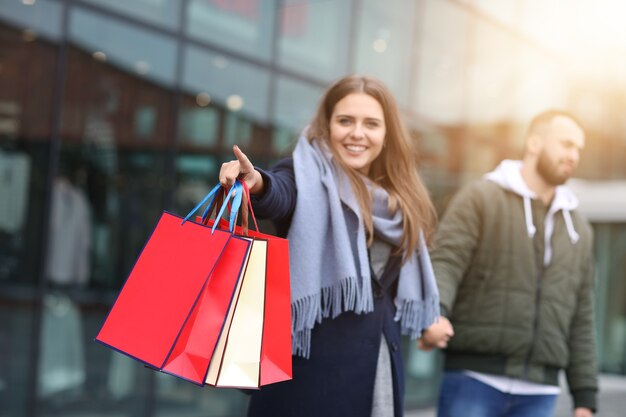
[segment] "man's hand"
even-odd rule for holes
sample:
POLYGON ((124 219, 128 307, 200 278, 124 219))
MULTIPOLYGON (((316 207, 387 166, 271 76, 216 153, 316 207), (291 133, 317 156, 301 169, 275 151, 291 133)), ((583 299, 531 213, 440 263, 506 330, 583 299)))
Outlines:
POLYGON ((440 316, 435 324, 432 325, 422 333, 422 337, 418 340, 418 348, 425 351, 429 351, 435 348, 443 348, 447 347, 448 342, 454 334, 453 327, 448 319, 444 316, 440 316))
POLYGON ((574 417, 593 417, 593 413, 590 409, 582 407, 576 407, 574 411, 574 417))

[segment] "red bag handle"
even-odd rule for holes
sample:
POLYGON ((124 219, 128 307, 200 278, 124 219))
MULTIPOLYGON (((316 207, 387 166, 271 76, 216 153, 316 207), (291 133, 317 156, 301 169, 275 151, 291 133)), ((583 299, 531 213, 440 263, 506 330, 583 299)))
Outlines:
MULTIPOLYGON (((244 236, 248 236, 249 224, 249 217, 248 213, 250 213, 252 217, 255 229, 257 232, 259 231, 257 221, 252 206, 250 198, 250 192, 247 185, 244 181, 240 181, 244 191, 242 196, 241 213, 241 221, 242 233, 244 236)), ((214 208, 221 206, 225 194, 229 191, 223 187, 218 192, 215 200, 209 209, 208 214, 203 220, 203 224, 207 225, 214 208)), ((231 205, 229 201, 228 206, 229 212, 231 209, 231 205)), ((216 222, 220 220, 216 218, 216 222)))
MULTIPOLYGON (((244 206, 246 206, 246 201, 247 203, 247 208, 252 217, 254 223, 255 229, 257 232, 259 231, 257 222, 252 206, 250 196, 250 192, 248 187, 244 180, 243 182, 242 180, 242 184, 244 191, 244 200, 242 203, 242 211, 244 206)), ((247 222, 247 212, 246 214, 246 224, 247 222)), ((242 213, 243 215, 243 210, 242 213)))

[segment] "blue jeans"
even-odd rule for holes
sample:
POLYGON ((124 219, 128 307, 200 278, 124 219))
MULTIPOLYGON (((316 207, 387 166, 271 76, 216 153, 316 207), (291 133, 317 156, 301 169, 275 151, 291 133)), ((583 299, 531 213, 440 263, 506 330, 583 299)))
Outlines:
POLYGON ((438 417, 549 417, 553 415, 556 403, 557 395, 515 395, 502 392, 482 382, 468 376, 461 372, 446 372, 442 382, 438 407, 438 417))

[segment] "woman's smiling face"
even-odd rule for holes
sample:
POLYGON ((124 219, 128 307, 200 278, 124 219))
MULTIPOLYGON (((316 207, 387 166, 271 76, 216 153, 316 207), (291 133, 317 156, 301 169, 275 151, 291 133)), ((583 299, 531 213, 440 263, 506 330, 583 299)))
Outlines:
POLYGON ((368 174, 371 164, 382 152, 386 131, 384 114, 381 104, 371 96, 363 93, 350 93, 335 104, 330 121, 330 142, 341 158, 348 166, 366 175, 368 174))

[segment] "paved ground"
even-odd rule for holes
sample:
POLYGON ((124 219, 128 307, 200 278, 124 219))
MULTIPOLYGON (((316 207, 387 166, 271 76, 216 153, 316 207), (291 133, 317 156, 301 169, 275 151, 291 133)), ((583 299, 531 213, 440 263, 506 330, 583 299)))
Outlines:
MULTIPOLYGON (((626 377, 622 376, 606 375, 601 375, 600 380, 599 411, 595 417, 626 417, 626 377)), ((554 417, 572 417, 571 405, 571 401, 565 390, 564 390, 557 403, 557 408, 554 417)), ((405 417, 435 417, 435 408, 430 408, 421 410, 405 413, 405 417)))

